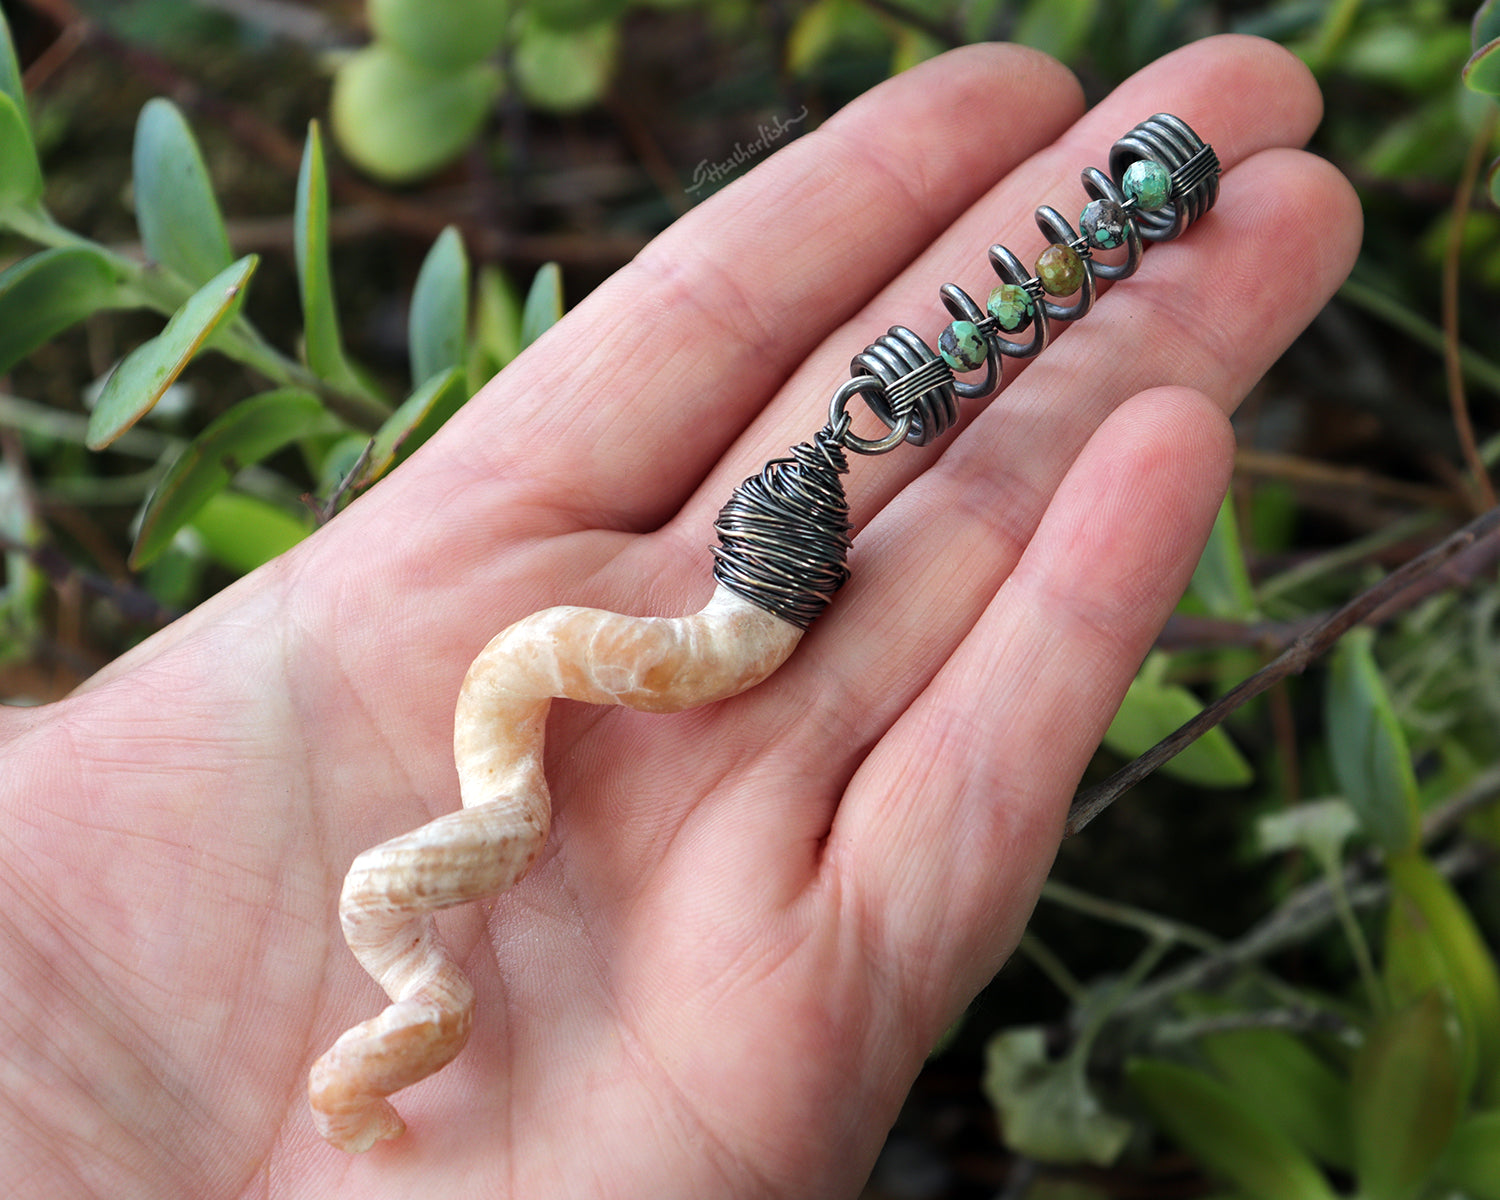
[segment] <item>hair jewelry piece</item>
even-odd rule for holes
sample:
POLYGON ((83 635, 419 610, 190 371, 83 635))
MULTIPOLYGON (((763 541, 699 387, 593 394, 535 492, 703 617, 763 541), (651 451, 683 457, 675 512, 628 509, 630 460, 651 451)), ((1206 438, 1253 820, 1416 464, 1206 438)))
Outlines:
POLYGON ((678 711, 732 696, 762 681, 780 665, 848 576, 851 524, 841 477, 849 470, 846 451, 875 456, 906 442, 925 446, 955 423, 959 400, 985 398, 1002 387, 1001 357, 1030 358, 1047 347, 1053 321, 1076 321, 1095 303, 1097 279, 1118 280, 1136 272, 1145 242, 1175 239, 1215 204, 1221 166, 1212 148, 1175 116, 1157 113, 1113 145, 1107 174, 1090 167, 1081 176, 1089 198, 1077 231, 1052 207, 1037 208, 1036 221, 1050 242, 1030 273, 1008 248, 992 245, 988 259, 1001 280, 983 308, 957 285, 943 285, 941 299, 953 319, 938 339, 938 353, 906 327, 895 326, 852 359, 851 378, 833 393, 826 426, 737 488, 716 520, 715 593, 702 612, 679 618, 635 617, 576 607, 548 608, 497 634, 473 663, 459 692, 454 739, 463 808, 358 855, 347 876, 340 900, 341 924, 350 949, 393 1001, 381 1014, 345 1032, 311 1069, 309 1095, 317 1130, 335 1146, 355 1152, 403 1132, 405 1125, 385 1097, 439 1069, 459 1053, 472 1027, 474 991, 435 933, 433 912, 499 893, 519 880, 539 854, 550 820, 550 799, 542 768, 542 739, 550 700, 558 697, 658 712, 678 711), (847 407, 857 394, 890 431, 878 440, 854 435, 847 407), (1097 252, 1122 250, 1123 259, 1098 262, 1097 252))

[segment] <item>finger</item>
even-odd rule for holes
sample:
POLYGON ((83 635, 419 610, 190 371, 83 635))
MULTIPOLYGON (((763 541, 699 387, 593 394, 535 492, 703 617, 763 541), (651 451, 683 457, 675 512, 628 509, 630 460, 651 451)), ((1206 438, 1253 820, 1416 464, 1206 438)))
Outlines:
MULTIPOLYGON (((947 318, 937 298, 940 284, 955 280, 981 302, 996 281, 985 261, 985 249, 995 240, 1009 246, 1027 263, 1047 244, 1032 216, 1037 205, 1052 204, 1067 216, 1078 213, 1086 198, 1077 178, 1083 166, 1106 164, 1110 145, 1148 114, 1162 109, 1179 114, 1214 145, 1227 169, 1220 205, 1231 193, 1228 172, 1268 148, 1300 146, 1316 126, 1322 110, 1317 86, 1304 64, 1281 48, 1260 39, 1231 36, 1202 40, 1147 67, 981 198, 886 288, 812 354, 745 439, 744 449, 713 474, 682 518, 697 538, 727 491, 763 458, 807 437, 823 419, 827 398, 847 375, 849 359, 893 323, 911 326, 933 344, 947 318)), ((1150 362, 1158 350, 1174 351, 1140 336, 1117 313, 1123 299, 1149 288, 1153 304, 1172 294, 1165 286, 1154 286, 1175 258, 1197 264, 1189 294, 1195 304, 1207 284, 1265 311, 1256 316, 1277 322, 1276 337, 1263 339, 1248 329, 1245 311, 1223 326, 1257 345, 1285 342, 1284 330, 1305 313, 1303 281, 1294 274, 1295 261, 1271 264, 1258 281, 1246 277, 1264 265, 1245 246, 1206 269, 1199 260, 1203 241, 1226 237, 1217 209, 1177 244, 1150 247, 1139 273, 1106 293, 1089 317, 1058 330, 1054 345, 1030 364, 1007 364, 1007 404, 1016 378, 1056 363, 1063 346, 1086 332, 1105 339, 1106 353, 1150 362), (1270 294, 1252 287, 1284 280, 1292 284, 1291 303, 1267 304, 1270 294)), ((904 449, 872 464, 858 461, 848 483, 857 521, 862 522, 939 451, 911 452, 904 449)), ((1253 171, 1241 177, 1241 201, 1249 193, 1260 205, 1279 203, 1272 180, 1255 180, 1253 171)), ((1338 252, 1349 243, 1348 229, 1313 227, 1338 252)), ((1188 332, 1209 324, 1201 313, 1189 310, 1188 332)), ((970 419, 985 406, 972 401, 963 406, 970 419)), ((1335 255, 1316 254, 1312 266, 1335 255)))
POLYGON ((854 895, 850 907, 869 921, 868 938, 890 964, 907 964, 910 999, 932 1018, 949 1011, 948 997, 971 994, 996 970, 1019 937, 1058 843, 1069 797, 1135 671, 1191 574, 1227 484, 1232 462, 1232 435, 1217 404, 1188 389, 1163 389, 1137 396, 1104 421, 1063 481, 1017 567, 952 658, 862 766, 838 812, 824 863, 854 895))
MULTIPOLYGON (((1121 398, 1169 382, 1199 387, 1227 412, 1323 303, 1346 273, 1358 243, 1357 207, 1347 183, 1321 161, 1293 151, 1266 151, 1227 172, 1218 208, 1181 243, 1153 249, 1140 275, 1123 283, 943 449, 939 460, 892 498, 858 531, 851 560, 854 576, 777 678, 773 693, 751 697, 734 713, 735 731, 762 738, 790 762, 815 761, 846 780, 865 751, 917 695, 969 631, 1018 561, 1054 491, 1084 444, 1121 398)), ((821 835, 839 795, 836 789, 818 805, 790 795, 783 810, 767 815, 765 836, 803 842, 821 835)), ((903 451, 853 467, 868 476, 915 471, 923 453, 903 451)), ((1271 85, 1306 80, 1305 70, 1278 49, 1268 62, 1271 85)), ((1261 58, 1260 44, 1233 38, 1227 49, 1261 58)), ((1191 72, 1182 85, 1198 89, 1191 72)))
POLYGON ((876 88, 688 214, 591 295, 463 410, 442 442, 443 452, 483 478, 524 483, 568 512, 614 527, 652 527, 675 509, 799 361, 992 183, 1066 126, 1081 107, 1078 85, 1065 68, 1046 56, 1017 46, 969 46, 912 69, 876 88), (1002 128, 1006 137, 972 136, 974 129, 1002 128), (1024 107, 1024 127, 1012 119, 1024 107))

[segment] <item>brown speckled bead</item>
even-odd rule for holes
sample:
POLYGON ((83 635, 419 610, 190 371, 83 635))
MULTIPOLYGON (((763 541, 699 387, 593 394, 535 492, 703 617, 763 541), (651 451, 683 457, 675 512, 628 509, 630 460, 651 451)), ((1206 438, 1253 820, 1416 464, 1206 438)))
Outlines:
POLYGON ((1084 266, 1078 253, 1068 245, 1057 243, 1046 248, 1037 259, 1034 269, 1036 277, 1040 280, 1046 292, 1052 296, 1065 297, 1077 291, 1084 283, 1084 266))

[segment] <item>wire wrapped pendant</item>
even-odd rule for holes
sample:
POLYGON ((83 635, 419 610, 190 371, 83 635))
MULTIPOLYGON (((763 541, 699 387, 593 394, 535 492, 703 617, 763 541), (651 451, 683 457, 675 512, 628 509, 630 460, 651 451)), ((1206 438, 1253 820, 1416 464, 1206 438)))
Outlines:
POLYGON ((957 285, 945 284, 939 294, 952 320, 933 347, 899 324, 852 357, 849 380, 834 391, 823 428, 737 487, 718 516, 714 596, 700 612, 682 617, 634 617, 571 606, 536 612, 497 634, 474 661, 460 689, 453 736, 462 807, 357 856, 341 893, 340 916, 347 945, 392 1000, 382 1013, 346 1031, 311 1068, 309 1094, 315 1126, 331 1144, 352 1152, 401 1134, 405 1126, 386 1096, 438 1070, 461 1051, 474 1019, 475 992, 434 929, 435 911, 497 894, 516 883, 538 858, 550 823, 550 795, 541 767, 547 710, 555 696, 667 713, 733 696, 776 671, 849 576, 850 514, 843 484, 851 452, 883 455, 904 443, 925 446, 955 426, 962 401, 988 397, 1004 386, 1003 360, 1031 358, 1048 347, 1056 322, 1079 320, 1093 308, 1099 280, 1122 280, 1137 271, 1145 243, 1174 239, 1208 212, 1218 196, 1218 157, 1180 118, 1157 113, 1113 145, 1108 174, 1091 167, 1081 177, 1089 197, 1076 229, 1052 207, 1037 208, 1035 221, 1049 244, 1030 271, 1006 246, 990 246, 988 259, 1000 281, 983 306, 957 285), (879 439, 856 435, 848 408, 857 395, 887 430, 879 439))
POLYGON ((832 397, 828 424, 809 442, 793 448, 791 458, 776 460, 739 487, 720 513, 714 572, 720 585, 805 630, 847 578, 848 512, 840 477, 848 470, 843 447, 867 455, 884 453, 903 443, 928 445, 958 421, 960 400, 985 399, 1003 387, 1002 359, 1033 357, 1050 344, 1053 322, 1079 320, 1097 301, 1097 280, 1117 281, 1133 275, 1142 261, 1143 241, 1165 241, 1179 236, 1217 200, 1220 167, 1216 154, 1179 117, 1157 113, 1117 142, 1110 152, 1110 175, 1089 167, 1081 176, 1089 201, 1080 215, 1080 232, 1050 205, 1036 209, 1036 224, 1050 243, 1032 274, 1006 246, 991 245, 987 258, 1001 281, 983 308, 957 284, 943 284, 939 296, 953 319, 934 349, 911 329, 897 325, 852 358, 851 377, 832 397), (890 432, 881 440, 853 435, 847 405, 857 394, 890 432), (1097 253, 1123 250, 1117 261, 1099 261, 1097 253), (1005 336, 1029 330, 1032 336, 1024 341, 1005 336), (982 371, 976 380, 957 376, 982 371))

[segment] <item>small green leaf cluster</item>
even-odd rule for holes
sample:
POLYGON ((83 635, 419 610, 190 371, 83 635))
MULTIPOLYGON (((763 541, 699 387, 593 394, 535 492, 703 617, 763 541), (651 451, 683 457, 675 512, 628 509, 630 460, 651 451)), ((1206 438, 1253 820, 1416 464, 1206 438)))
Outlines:
MULTIPOLYGON (((147 102, 136 124, 131 183, 145 262, 130 258, 59 225, 45 208, 41 167, 8 27, 0 17, 0 227, 37 247, 0 273, 0 375, 60 334, 103 309, 143 309, 165 318, 158 332, 129 352, 109 374, 82 430, 19 397, 4 397, 8 422, 81 441, 89 450, 130 449, 137 428, 200 356, 212 350, 242 364, 251 378, 272 385, 228 406, 186 443, 151 438, 149 453, 168 449, 137 519, 130 566, 150 570, 183 551, 185 532, 193 553, 243 573, 288 548, 422 444, 485 381, 562 313, 557 267, 543 268, 525 305, 501 273, 487 266, 474 282, 460 236, 451 228, 439 235, 421 267, 408 316, 412 391, 397 405, 347 352, 341 333, 330 259, 328 186, 319 126, 309 128, 293 205, 296 274, 303 316, 301 358, 281 353, 267 342, 242 310, 258 256, 235 257, 203 157, 182 113, 164 98, 147 102), (269 478, 259 464, 292 447, 318 483, 314 503, 302 503, 292 482, 241 488, 236 483, 269 478)), ((9 551, 4 624, 12 637, 24 634, 37 580, 18 550, 9 551)), ((18 517, 3 530, 8 547, 32 545, 40 533, 20 503, 5 509, 18 517)))
POLYGON ((348 56, 335 71, 332 105, 333 129, 343 151, 366 172, 385 181, 404 182, 422 177, 454 161, 476 140, 498 100, 509 91, 531 108, 553 113, 575 112, 599 103, 611 84, 619 51, 621 17, 631 0, 451 0, 435 5, 425 0, 370 0, 367 11, 373 41, 348 56))

